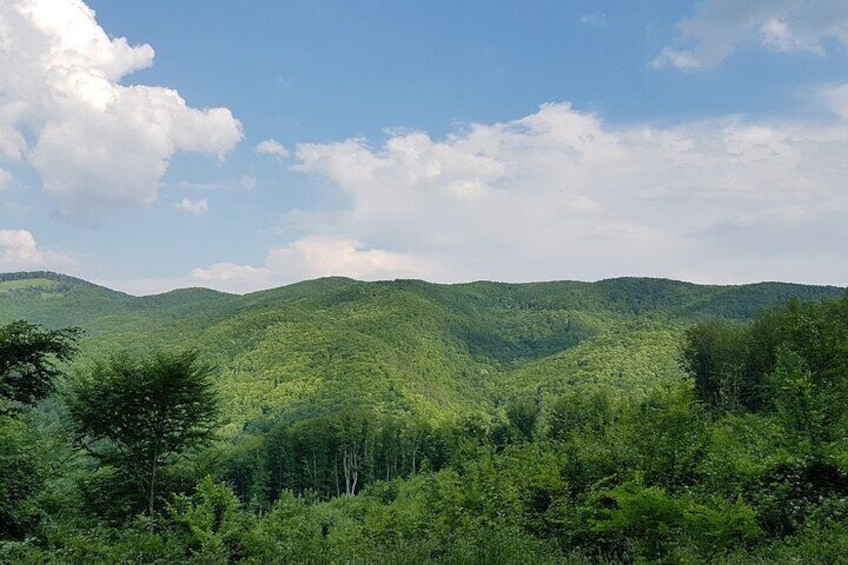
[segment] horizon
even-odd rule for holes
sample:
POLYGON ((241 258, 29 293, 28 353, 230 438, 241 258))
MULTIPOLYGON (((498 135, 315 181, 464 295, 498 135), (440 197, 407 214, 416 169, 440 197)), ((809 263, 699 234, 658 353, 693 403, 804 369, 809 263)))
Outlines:
POLYGON ((446 283, 433 282, 425 279, 403 278, 367 280, 335 275, 331 275, 291 282, 276 286, 245 292, 229 292, 202 286, 179 287, 149 294, 136 294, 111 287, 99 281, 91 280, 60 272, 50 271, 18 271, 14 272, 0 272, 0 283, 4 282, 4 277, 19 275, 44 275, 48 280, 52 277, 75 279, 114 292, 118 292, 134 298, 150 297, 188 290, 206 290, 236 296, 244 296, 255 293, 328 279, 343 279, 358 283, 382 283, 417 282, 429 285, 450 287, 455 286, 473 285, 478 283, 500 285, 527 285, 557 283, 577 283, 589 285, 618 280, 638 280, 661 281, 701 287, 724 287, 731 288, 762 285, 781 285, 843 289, 848 291, 848 286, 811 284, 788 281, 766 280, 732 284, 711 284, 661 277, 639 276, 622 276, 593 280, 559 279, 524 281, 503 281, 483 279, 446 283))
POLYGON ((583 0, 565 4, 534 2, 494 7, 481 0, 408 6, 370 0, 354 6, 340 0, 281 3, 188 0, 176 4, 91 0, 10 0, 0 10, 0 271, 54 270, 140 297, 193 286, 241 294, 331 276, 367 280, 418 279, 446 285, 488 280, 509 283, 644 277, 717 285, 778 281, 843 288, 848 282, 842 242, 847 241, 848 105, 848 5, 820 0, 754 0, 739 5, 718 0, 689 0, 668 5, 620 0, 583 0))

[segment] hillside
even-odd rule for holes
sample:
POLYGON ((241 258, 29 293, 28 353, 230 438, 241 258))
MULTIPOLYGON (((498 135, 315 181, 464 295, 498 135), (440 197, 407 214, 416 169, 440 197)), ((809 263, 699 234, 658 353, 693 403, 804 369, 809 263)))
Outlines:
POLYGON ((676 352, 682 330, 694 321, 710 317, 744 320, 789 298, 808 300, 844 294, 841 288, 772 283, 738 286, 705 286, 662 279, 622 278, 590 283, 566 281, 522 284, 483 282, 443 286, 414 280, 366 283, 343 278, 320 279, 240 296, 196 288, 137 298, 67 276, 40 272, 0 274, 0 324, 21 318, 50 327, 79 326, 85 330, 79 367, 117 350, 159 347, 196 347, 218 366, 220 389, 226 401, 231 433, 236 433, 248 422, 301 419, 335 410, 342 406, 356 406, 386 413, 416 413, 428 419, 454 418, 470 411, 489 411, 513 394, 600 388, 643 392, 662 382, 680 378, 676 352))
POLYGON ((848 469, 845 369, 848 365, 848 299, 842 289, 773 283, 739 286, 703 286, 667 280, 627 278, 596 282, 434 284, 408 280, 368 283, 342 278, 320 279, 242 296, 190 288, 139 299, 66 276, 43 272, 0 275, 0 325, 20 317, 55 328, 76 324, 85 330, 80 353, 56 393, 31 406, 9 398, 0 425, 0 563, 529 563, 777 563, 836 562, 844 555, 848 469), (121 350, 143 355, 120 357, 107 364, 93 364, 121 350))

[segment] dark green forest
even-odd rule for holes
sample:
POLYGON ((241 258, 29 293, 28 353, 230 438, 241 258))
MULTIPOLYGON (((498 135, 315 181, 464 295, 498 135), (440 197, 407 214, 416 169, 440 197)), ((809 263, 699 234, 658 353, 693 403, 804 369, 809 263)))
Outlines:
POLYGON ((848 297, 844 289, 775 283, 735 286, 705 286, 667 280, 626 278, 595 282, 433 284, 411 280, 366 283, 342 278, 321 279, 242 296, 191 288, 139 299, 60 274, 40 272, 0 274, 0 563, 451 563, 843 563, 848 550, 848 297))

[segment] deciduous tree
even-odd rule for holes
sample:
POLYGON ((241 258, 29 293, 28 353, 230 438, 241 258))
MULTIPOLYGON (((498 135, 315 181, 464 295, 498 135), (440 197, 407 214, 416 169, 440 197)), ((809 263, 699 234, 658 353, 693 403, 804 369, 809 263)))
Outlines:
POLYGON ((211 367, 199 362, 197 352, 166 353, 160 352, 141 358, 121 355, 99 364, 75 385, 69 404, 70 414, 75 424, 78 440, 101 464, 117 468, 144 496, 147 512, 152 514, 157 500, 157 480, 162 470, 188 451, 209 441, 217 422, 217 398, 210 380, 211 367))

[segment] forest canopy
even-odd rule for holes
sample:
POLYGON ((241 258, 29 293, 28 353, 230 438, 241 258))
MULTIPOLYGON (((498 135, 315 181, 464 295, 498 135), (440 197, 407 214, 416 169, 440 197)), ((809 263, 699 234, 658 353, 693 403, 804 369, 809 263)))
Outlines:
MULTIPOLYGON (((41 341, 50 386, 0 417, 0 537, 0 563, 110 563, 549 563, 632 562, 753 563, 839 562, 848 543, 848 453, 844 439, 848 433, 848 297, 780 301, 751 318, 716 314, 745 311, 692 288, 663 282, 610 285, 603 303, 586 288, 575 298, 575 288, 473 287, 456 297, 445 289, 414 281, 377 285, 327 280, 315 294, 289 288, 287 300, 250 297, 253 306, 208 294, 183 294, 140 303, 119 298, 136 322, 150 311, 159 335, 138 333, 113 313, 110 323, 134 341, 121 350, 95 319, 85 332, 13 321, 0 330, 14 344, 32 334, 56 338, 41 341), (449 409, 435 410, 412 394, 431 394, 449 409), (238 327, 232 323, 230 304, 242 304, 238 327)), ((50 287, 29 279, 16 300, 33 300, 50 287)), ((86 289, 88 302, 107 312, 97 289, 86 289)))

